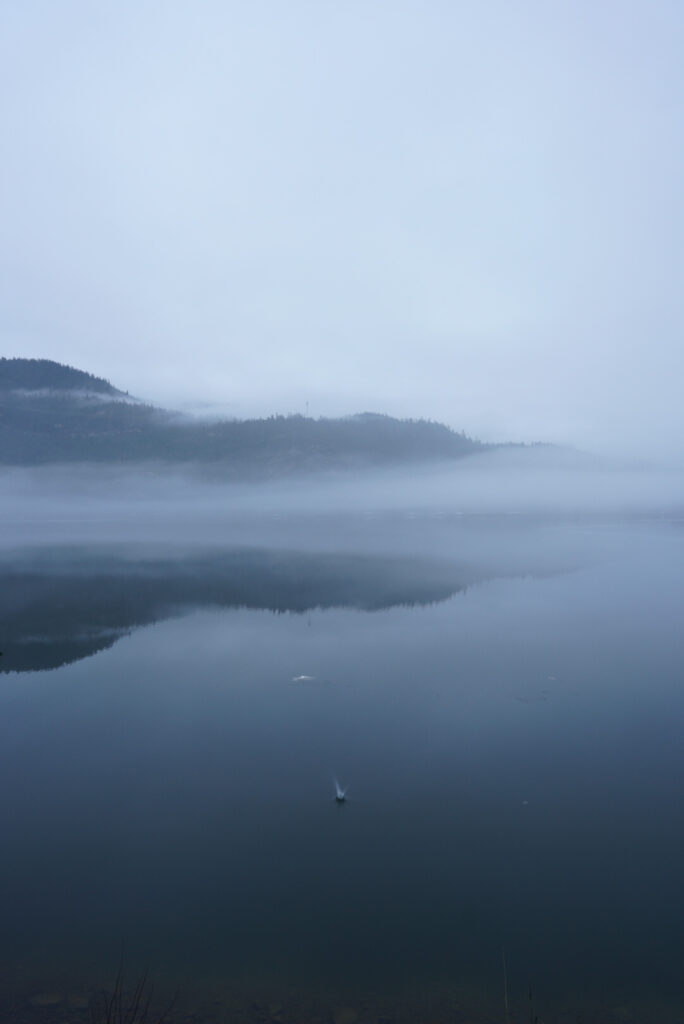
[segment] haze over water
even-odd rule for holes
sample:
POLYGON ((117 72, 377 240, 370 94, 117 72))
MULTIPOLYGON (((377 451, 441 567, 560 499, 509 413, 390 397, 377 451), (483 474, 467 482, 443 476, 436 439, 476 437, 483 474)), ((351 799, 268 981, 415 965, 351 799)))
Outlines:
POLYGON ((168 522, 154 544, 155 515, 130 535, 91 515, 89 529, 60 520, 53 533, 14 528, 3 537, 0 816, 11 824, 0 852, 6 1005, 21 1006, 37 991, 87 991, 113 977, 123 939, 130 971, 148 962, 160 988, 180 985, 182 1010, 194 1009, 207 1021, 261 1013, 270 1001, 285 1020, 329 1018, 335 1006, 352 1005, 363 1020, 425 1013, 433 1019, 504 1019, 503 951, 512 1019, 527 1019, 529 981, 540 1018, 555 1021, 569 1007, 588 1020, 620 1019, 620 1012, 673 1022, 684 1006, 680 967, 684 944, 680 867, 684 845, 681 723, 683 654, 678 640, 684 563, 684 522, 679 514, 485 515, 386 510, 367 513, 228 515, 168 522), (349 788, 345 805, 334 803, 334 777, 349 788))

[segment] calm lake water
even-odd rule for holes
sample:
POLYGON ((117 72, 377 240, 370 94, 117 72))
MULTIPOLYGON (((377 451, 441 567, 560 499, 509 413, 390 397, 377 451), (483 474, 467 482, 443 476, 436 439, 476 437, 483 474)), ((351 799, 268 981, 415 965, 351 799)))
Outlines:
POLYGON ((684 523, 676 517, 554 520, 428 517, 273 527, 267 543, 175 544, 7 546, 0 559, 0 815, 1 995, 14 1006, 41 992, 86 991, 115 975, 122 943, 131 976, 145 963, 161 989, 179 984, 178 1020, 194 1004, 200 1019, 330 1020, 335 1006, 353 1006, 362 1021, 390 1018, 501 1020, 530 1020, 529 985, 540 1020, 684 1020, 684 523), (349 790, 346 804, 334 802, 334 777, 349 790))

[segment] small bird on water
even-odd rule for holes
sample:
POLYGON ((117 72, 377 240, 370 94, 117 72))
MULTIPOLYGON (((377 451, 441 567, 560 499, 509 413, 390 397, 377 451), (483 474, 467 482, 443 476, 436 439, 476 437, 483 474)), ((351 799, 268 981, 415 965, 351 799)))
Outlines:
POLYGON ((336 778, 334 779, 335 789, 335 802, 342 803, 346 801, 346 787, 344 790, 341 786, 336 778))

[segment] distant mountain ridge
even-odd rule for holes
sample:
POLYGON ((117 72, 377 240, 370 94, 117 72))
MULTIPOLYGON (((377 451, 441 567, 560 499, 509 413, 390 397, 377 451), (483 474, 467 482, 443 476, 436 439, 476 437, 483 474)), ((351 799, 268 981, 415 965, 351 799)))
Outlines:
POLYGON ((237 421, 198 421, 134 400, 102 378, 50 360, 1 358, 0 363, 0 465, 34 465, 69 462, 161 462, 216 464, 225 475, 241 478, 280 476, 284 474, 375 465, 455 459, 491 448, 442 424, 426 420, 402 420, 373 412, 337 419, 311 419, 298 414, 237 421))

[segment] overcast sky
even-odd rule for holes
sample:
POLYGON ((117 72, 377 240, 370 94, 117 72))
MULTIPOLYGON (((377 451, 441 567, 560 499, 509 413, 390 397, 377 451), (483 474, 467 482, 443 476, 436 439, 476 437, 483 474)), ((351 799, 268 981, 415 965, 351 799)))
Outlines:
POLYGON ((209 405, 234 416, 296 410, 319 416, 367 410, 437 418, 484 439, 547 439, 606 449, 680 444, 684 425, 683 252, 684 5, 678 0, 447 0, 310 0, 47 2, 4 0, 0 5, 0 325, 3 354, 55 358, 106 377, 119 387, 162 404, 209 405))

